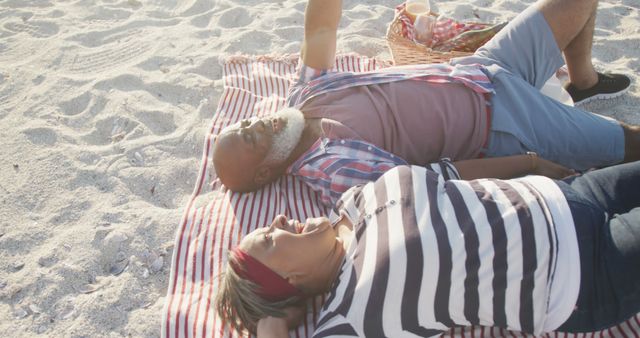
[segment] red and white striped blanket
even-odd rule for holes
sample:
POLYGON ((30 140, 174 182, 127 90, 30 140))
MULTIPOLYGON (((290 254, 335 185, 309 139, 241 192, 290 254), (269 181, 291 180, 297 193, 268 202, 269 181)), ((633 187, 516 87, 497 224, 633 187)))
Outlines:
MULTIPOLYGON (((161 333, 163 337, 235 337, 216 315, 214 301, 217 284, 217 278, 224 266, 228 249, 236 245, 244 235, 259 227, 269 224, 275 215, 284 214, 299 219, 326 214, 317 196, 302 183, 291 177, 284 177, 259 191, 245 194, 232 193, 221 186, 212 170, 211 161, 211 147, 219 131, 226 126, 253 115, 262 116, 276 111, 284 106, 285 98, 290 81, 294 80, 298 57, 277 57, 230 58, 225 61, 223 71, 224 89, 204 142, 204 148, 197 181, 180 223, 177 228, 167 295, 164 306, 161 333)), ((546 336, 557 337, 605 337, 640 338, 640 316, 636 316, 617 326, 600 332, 577 335, 554 333, 546 336)), ((390 65, 389 63, 361 56, 346 55, 336 58, 336 68, 341 71, 367 71, 390 65)), ((524 334, 480 326, 454 329, 444 336, 495 338, 524 336, 524 334)), ((299 328, 291 333, 292 337, 311 337, 317 315, 317 310, 310 314, 299 328)), ((317 298, 313 308, 318 309, 323 299, 317 298)))

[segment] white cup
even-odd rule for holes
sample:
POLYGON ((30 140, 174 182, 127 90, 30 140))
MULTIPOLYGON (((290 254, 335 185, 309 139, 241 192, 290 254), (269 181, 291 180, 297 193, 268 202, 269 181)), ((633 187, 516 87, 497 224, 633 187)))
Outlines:
POLYGON ((431 39, 433 35, 433 29, 437 19, 433 16, 427 13, 428 14, 418 15, 416 18, 414 24, 415 37, 416 41, 424 44, 430 47, 431 39))
POLYGON ((430 5, 428 0, 409 0, 406 4, 405 10, 407 15, 413 23, 416 19, 420 15, 427 15, 430 11, 430 5))

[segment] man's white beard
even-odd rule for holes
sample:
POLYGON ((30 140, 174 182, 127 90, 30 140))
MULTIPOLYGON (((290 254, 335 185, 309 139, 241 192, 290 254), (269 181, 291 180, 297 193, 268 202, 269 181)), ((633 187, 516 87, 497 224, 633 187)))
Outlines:
POLYGON ((274 135, 271 147, 262 164, 268 165, 281 164, 290 156, 300 139, 305 126, 305 121, 304 116, 301 111, 293 108, 285 108, 275 113, 274 116, 283 118, 286 122, 286 125, 279 133, 274 135))

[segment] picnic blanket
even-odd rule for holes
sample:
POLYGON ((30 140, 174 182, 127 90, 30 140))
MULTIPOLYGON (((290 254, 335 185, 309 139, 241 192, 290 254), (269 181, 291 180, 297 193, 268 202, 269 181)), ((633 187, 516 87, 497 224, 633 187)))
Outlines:
MULTIPOLYGON (((168 289, 163 310, 161 337, 236 337, 216 315, 214 301, 217 285, 217 277, 225 265, 228 249, 234 247, 244 235, 271 222, 276 215, 283 214, 299 219, 326 214, 318 196, 295 178, 286 176, 256 192, 243 194, 233 193, 225 189, 216 178, 211 166, 212 146, 219 131, 226 126, 248 117, 267 115, 283 107, 289 83, 295 79, 297 56, 279 57, 231 57, 223 63, 223 92, 205 139, 200 167, 195 186, 180 223, 177 227, 168 289)), ((631 338, 640 338, 640 315, 614 327, 599 332, 577 335, 554 333, 545 336, 556 338, 610 337, 631 338)), ((443 336, 450 337, 506 338, 526 336, 521 333, 490 327, 475 326, 454 329, 443 336)), ((390 63, 362 56, 343 55, 336 58, 336 68, 340 71, 368 71, 391 65, 390 63)), ((312 303, 312 309, 300 327, 291 333, 291 337, 308 337, 312 335, 323 297, 318 297, 312 303)))

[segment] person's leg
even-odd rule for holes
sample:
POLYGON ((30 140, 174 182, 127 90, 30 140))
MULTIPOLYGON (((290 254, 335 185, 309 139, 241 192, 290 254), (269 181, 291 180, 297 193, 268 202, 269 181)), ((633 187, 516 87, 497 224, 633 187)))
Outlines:
POLYGON ((596 83, 598 78, 591 62, 591 53, 592 37, 595 24, 595 14, 597 7, 598 0, 540 0, 520 14, 505 27, 484 46, 478 49, 475 56, 491 59, 539 89, 547 80, 564 62, 560 53, 564 52, 566 61, 572 82, 579 84, 580 88, 589 87, 596 83))
MULTIPOLYGON (((572 53, 579 55, 580 43, 588 34, 587 25, 597 1, 591 0, 585 5, 579 0, 544 0, 521 13, 484 46, 471 56, 452 60, 452 64, 483 64, 494 85, 496 93, 492 99, 493 110, 491 132, 486 155, 493 157, 520 154, 524 151, 535 151, 545 158, 572 168, 582 170, 625 162, 640 160, 640 128, 618 123, 607 123, 599 116, 587 113, 576 108, 563 105, 542 95, 539 90, 564 62, 560 48, 570 48, 572 53), (549 19, 553 24, 553 29, 538 7, 543 7, 547 13, 556 10, 565 12, 549 19), (570 5, 581 8, 576 15, 566 15, 573 10, 570 5), (562 17, 567 17, 567 29, 561 22, 562 17), (583 25, 572 30, 573 25, 583 25)), ((588 98, 602 94, 598 85, 597 90, 589 92, 588 98)), ((573 67, 579 67, 577 60, 573 67)), ((590 55, 582 60, 590 59, 590 55)))
POLYGON ((602 169, 592 171, 580 176, 570 178, 565 181, 575 190, 601 207, 611 217, 615 214, 623 214, 636 207, 640 207, 640 161, 622 164, 602 169))
POLYGON ((593 86, 598 80, 596 72, 592 65, 591 54, 592 43, 598 0, 542 0, 535 5, 541 11, 553 33, 558 47, 564 54, 571 82, 577 87, 581 89, 593 86))
POLYGON ((625 92, 630 87, 630 80, 627 76, 619 74, 604 74, 595 71, 591 60, 592 41, 597 5, 597 0, 541 0, 521 13, 472 56, 453 59, 452 63, 470 64, 477 63, 485 65, 492 75, 500 72, 500 67, 520 77, 538 89, 564 64, 563 51, 569 71, 571 80, 565 87, 576 104, 588 102, 595 99, 613 98, 625 92))
POLYGON ((536 5, 543 14, 553 33, 558 46, 563 52, 569 73, 570 81, 565 87, 576 104, 588 102, 595 99, 603 99, 617 97, 628 90, 630 83, 630 78, 622 74, 598 73, 593 67, 591 56, 598 0, 541 0, 536 5))
POLYGON ((451 59, 451 64, 480 64, 485 65, 492 80, 496 75, 507 72, 522 79, 535 88, 540 89, 545 83, 565 62, 559 49, 554 39, 554 35, 541 12, 535 6, 531 6, 512 20, 484 45, 479 48, 472 56, 451 59))
POLYGON ((635 208, 624 214, 618 215, 607 222, 602 221, 594 207, 574 202, 570 204, 576 228, 580 253, 580 263, 581 271, 579 295, 572 314, 556 331, 565 332, 593 332, 608 328, 629 319, 640 311, 640 242, 640 207, 635 208))
POLYGON ((616 324, 636 314, 640 309, 640 260, 640 196, 637 192, 640 187, 640 161, 590 172, 578 178, 568 179, 558 183, 570 206, 574 220, 580 252, 581 268, 581 283, 579 297, 574 311, 570 317, 557 331, 584 332, 600 330, 616 324))
MULTIPOLYGON (((541 157, 577 170, 585 170, 595 167, 609 166, 623 162, 625 158, 625 147, 625 143, 634 140, 625 134, 625 128, 617 121, 573 107, 565 105, 542 94, 518 76, 502 72, 493 77, 493 81, 496 93, 492 100, 492 115, 491 132, 485 155, 491 157, 509 156, 530 151, 537 152, 541 157)), ((636 140, 634 148, 639 148, 640 141, 636 140)))
POLYGON ((599 257, 603 259, 601 268, 602 278, 608 279, 605 283, 612 283, 612 291, 616 294, 600 300, 605 303, 615 304, 615 308, 609 308, 608 311, 623 317, 628 316, 640 310, 640 253, 640 160, 607 168, 592 171, 580 176, 564 180, 570 185, 572 189, 607 213, 608 220, 605 225, 598 233, 602 240, 597 247, 599 257))
POLYGON ((625 151, 624 162, 631 162, 640 160, 640 126, 634 126, 623 123, 622 122, 622 126, 624 131, 625 147, 625 151))

